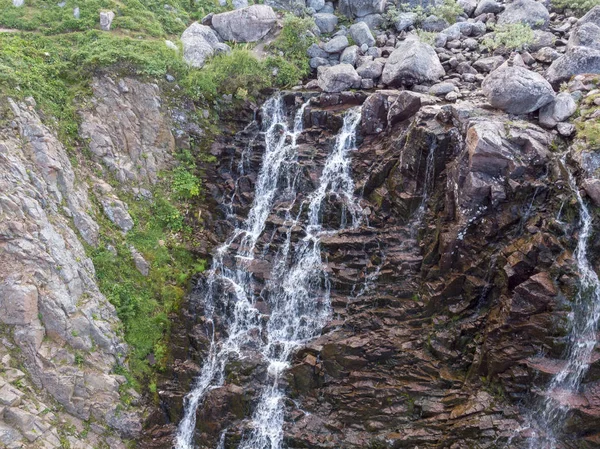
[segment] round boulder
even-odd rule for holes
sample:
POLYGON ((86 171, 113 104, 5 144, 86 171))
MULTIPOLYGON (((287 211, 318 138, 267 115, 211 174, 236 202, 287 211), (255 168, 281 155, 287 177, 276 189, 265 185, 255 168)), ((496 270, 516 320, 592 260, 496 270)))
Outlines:
POLYGON ((277 17, 272 8, 266 5, 253 5, 246 8, 239 9, 232 11, 219 14, 215 14, 212 18, 212 25, 220 37, 225 41, 246 42, 256 42, 269 33, 277 21, 277 17))
POLYGON ((551 85, 542 76, 523 67, 504 64, 487 76, 482 84, 482 88, 483 92, 492 106, 512 114, 526 114, 537 110, 554 100, 555 93, 551 85))
POLYGON ((550 14, 543 4, 534 0, 517 0, 508 4, 507 4, 504 11, 498 17, 498 25, 522 23, 527 24, 536 29, 546 28, 550 19, 550 14))
POLYGON ((407 39, 398 46, 391 54, 388 59, 382 74, 382 83, 393 86, 419 84, 425 82, 435 82, 440 78, 445 75, 445 71, 440 62, 435 50, 429 45, 423 43, 416 39, 407 39))

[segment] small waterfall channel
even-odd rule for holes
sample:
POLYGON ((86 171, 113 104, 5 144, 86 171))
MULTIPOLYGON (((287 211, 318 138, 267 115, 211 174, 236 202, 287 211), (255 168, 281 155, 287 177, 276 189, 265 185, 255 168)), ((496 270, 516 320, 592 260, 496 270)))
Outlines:
MULTIPOLYGON (((184 416, 178 427, 175 448, 180 449, 193 449, 197 410, 209 391, 224 385, 227 364, 234 358, 244 358, 249 352, 258 353, 267 368, 268 376, 251 419, 251 430, 244 434, 238 448, 243 449, 280 449, 282 445, 285 394, 280 381, 294 351, 320 334, 331 315, 328 278, 321 255, 321 236, 337 232, 346 226, 355 228, 361 223, 362 209, 354 195, 355 188, 350 169, 350 153, 355 147, 355 134, 362 115, 358 107, 347 111, 333 147, 326 159, 316 188, 298 203, 297 181, 299 172, 297 138, 302 132, 303 114, 308 101, 296 112, 292 127, 288 125, 282 97, 277 94, 262 105, 265 151, 255 187, 253 204, 246 218, 215 252, 211 268, 207 275, 203 301, 210 347, 199 376, 184 401, 184 416), (264 232, 275 203, 283 198, 290 204, 283 210, 284 239, 276 249, 270 274, 259 296, 268 304, 269 313, 259 311, 251 267, 264 256, 257 251, 257 243, 264 232), (327 197, 340 207, 340 229, 328 229, 321 223, 327 197), (218 320, 226 329, 226 336, 218 340, 215 329, 218 320)), ((223 447, 224 437, 222 433, 218 447, 223 447)))
POLYGON ((531 419, 541 431, 534 433, 529 442, 529 449, 554 449, 558 447, 557 435, 561 429, 569 409, 569 399, 578 393, 583 379, 589 367, 594 349, 597 343, 597 327, 600 320, 600 279, 589 261, 587 247, 592 231, 592 217, 586 204, 580 194, 579 189, 572 174, 563 160, 563 165, 567 173, 570 187, 577 200, 580 212, 578 241, 574 255, 579 275, 579 287, 569 318, 571 325, 566 355, 563 366, 552 378, 540 403, 533 413, 531 419))

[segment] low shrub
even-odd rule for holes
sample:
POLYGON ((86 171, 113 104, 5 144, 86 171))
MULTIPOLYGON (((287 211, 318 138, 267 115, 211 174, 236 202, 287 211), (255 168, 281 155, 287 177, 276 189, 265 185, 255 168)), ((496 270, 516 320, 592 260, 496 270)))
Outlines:
POLYGON ((600 0, 551 0, 551 6, 556 9, 561 10, 570 10, 580 16, 584 15, 587 12, 594 7, 600 5, 600 0))
POLYGON ((520 50, 525 48, 534 41, 534 33, 529 25, 521 23, 514 24, 508 24, 496 26, 493 33, 493 37, 484 39, 482 43, 488 50, 492 51, 498 48, 503 47, 509 50, 520 50))

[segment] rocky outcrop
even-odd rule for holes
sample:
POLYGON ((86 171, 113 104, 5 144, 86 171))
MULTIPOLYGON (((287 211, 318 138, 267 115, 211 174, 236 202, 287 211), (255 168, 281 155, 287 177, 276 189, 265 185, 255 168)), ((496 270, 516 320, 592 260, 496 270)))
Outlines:
POLYGON ((160 171, 173 165, 174 138, 171 132, 169 123, 165 119, 164 109, 157 84, 146 84, 130 78, 124 78, 117 81, 107 77, 95 79, 92 83, 93 97, 90 105, 80 112, 82 120, 80 131, 81 138, 89 139, 89 148, 95 161, 97 161, 101 170, 105 167, 121 184, 140 185, 156 183, 160 171))
MULTIPOLYGON (((89 419, 108 424, 126 436, 135 437, 140 430, 140 418, 136 411, 119 411, 120 387, 125 381, 124 377, 113 373, 114 366, 121 363, 128 350, 117 331, 118 321, 114 308, 100 292, 95 282, 94 267, 82 244, 95 245, 98 237, 98 226, 90 214, 93 209, 86 184, 72 166, 67 151, 51 130, 44 125, 37 114, 32 100, 27 104, 8 100, 13 127, 0 129, 0 207, 3 218, 0 228, 0 323, 4 324, 0 333, 0 355, 4 369, 1 374, 0 425, 3 429, 3 441, 6 447, 30 447, 35 444, 53 448, 60 446, 59 436, 66 414, 42 413, 58 404, 80 424, 89 419)), ((96 429, 91 434, 99 444, 104 429, 96 429)), ((121 447, 119 440, 114 438, 114 447, 121 447)))

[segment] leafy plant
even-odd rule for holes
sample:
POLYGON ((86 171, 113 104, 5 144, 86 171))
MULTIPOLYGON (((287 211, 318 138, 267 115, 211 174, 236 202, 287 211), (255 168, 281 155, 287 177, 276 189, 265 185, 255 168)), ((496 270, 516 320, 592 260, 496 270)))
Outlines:
POLYGON ((503 47, 509 50, 516 50, 523 49, 534 42, 534 32, 528 24, 520 23, 513 24, 507 24, 496 26, 494 29, 493 37, 484 39, 482 43, 488 50, 492 51, 498 48, 503 47))
POLYGON ((309 59, 307 55, 307 50, 312 44, 318 42, 315 36, 312 32, 316 25, 312 18, 300 18, 288 13, 284 18, 282 31, 275 41, 270 45, 270 50, 280 55, 270 58, 267 62, 267 66, 279 69, 276 76, 276 81, 279 86, 289 86, 294 84, 310 73, 309 59))
POLYGON ((172 189, 177 196, 182 199, 191 199, 198 196, 200 192, 200 179, 190 171, 190 167, 179 165, 173 172, 172 189))

